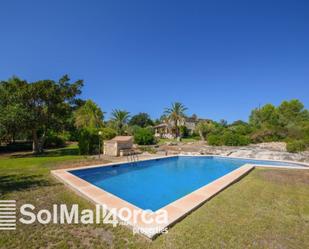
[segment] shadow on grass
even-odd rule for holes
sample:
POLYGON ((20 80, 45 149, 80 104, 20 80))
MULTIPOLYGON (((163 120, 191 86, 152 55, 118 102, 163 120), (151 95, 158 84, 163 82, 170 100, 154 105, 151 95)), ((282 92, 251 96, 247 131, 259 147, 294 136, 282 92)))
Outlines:
POLYGON ((38 155, 36 156, 55 157, 71 155, 79 155, 79 151, 78 148, 72 148, 68 147, 66 148, 56 149, 45 151, 42 155, 38 155))
POLYGON ((22 158, 41 157, 59 157, 73 155, 79 155, 79 151, 78 148, 67 147, 63 147, 65 148, 52 149, 44 151, 44 153, 40 154, 27 153, 19 154, 15 154, 10 156, 10 158, 22 158))
POLYGON ((9 193, 14 191, 18 191, 25 190, 36 187, 49 186, 57 185, 57 183, 53 183, 45 179, 43 175, 29 175, 25 176, 21 175, 14 174, 10 175, 6 175, 0 176, 0 195, 9 193))

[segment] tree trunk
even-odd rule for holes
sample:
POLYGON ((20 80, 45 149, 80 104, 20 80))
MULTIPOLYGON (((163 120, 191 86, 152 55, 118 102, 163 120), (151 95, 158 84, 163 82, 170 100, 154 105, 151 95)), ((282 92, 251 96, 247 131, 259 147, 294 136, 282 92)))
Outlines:
POLYGON ((32 150, 33 148, 33 153, 38 154, 36 153, 40 153, 39 150, 39 146, 40 148, 39 144, 39 140, 37 135, 37 131, 36 130, 32 130, 33 143, 32 150))
POLYGON ((178 122, 176 118, 174 121, 175 129, 176 140, 179 136, 178 122))
POLYGON ((45 136, 45 131, 42 136, 39 140, 39 153, 43 153, 44 151, 45 136))
POLYGON ((45 131, 41 138, 39 138, 36 130, 32 130, 33 143, 32 150, 33 148, 33 153, 38 154, 43 153, 44 150, 43 149, 44 144, 45 140, 45 131))
POLYGON ((12 135, 12 141, 14 145, 15 142, 15 132, 13 132, 12 135))
POLYGON ((199 130, 199 134, 201 138, 202 141, 205 141, 205 137, 204 137, 202 132, 203 131, 199 130))

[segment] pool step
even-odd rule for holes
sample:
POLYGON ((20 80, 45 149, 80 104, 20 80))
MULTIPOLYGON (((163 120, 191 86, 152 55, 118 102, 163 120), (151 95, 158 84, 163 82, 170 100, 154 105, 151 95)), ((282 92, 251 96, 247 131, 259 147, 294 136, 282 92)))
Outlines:
POLYGON ((127 160, 128 162, 135 163, 139 160, 138 155, 136 152, 132 151, 130 151, 129 153, 128 151, 127 160))

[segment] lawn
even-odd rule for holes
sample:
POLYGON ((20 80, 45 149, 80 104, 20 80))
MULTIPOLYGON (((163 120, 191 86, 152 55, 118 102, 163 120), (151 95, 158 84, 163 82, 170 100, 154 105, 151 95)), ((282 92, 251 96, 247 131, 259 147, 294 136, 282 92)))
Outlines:
MULTIPOLYGON (((158 248, 309 248, 309 171, 289 170, 255 169, 247 176, 215 197, 170 229, 168 234, 159 237, 151 242, 137 235, 134 236, 130 230, 124 227, 118 227, 114 228, 110 225, 22 225, 18 224, 16 231, 0 231, 0 248, 158 248)), ((24 203, 31 203, 38 208, 51 209, 52 204, 80 204, 82 208, 94 208, 92 204, 77 195, 51 177, 49 173, 51 169, 79 164, 90 164, 94 161, 77 155, 75 147, 59 150, 54 150, 41 157, 34 157, 29 155, 9 157, 0 156, 0 199, 16 199, 18 206, 24 203)))

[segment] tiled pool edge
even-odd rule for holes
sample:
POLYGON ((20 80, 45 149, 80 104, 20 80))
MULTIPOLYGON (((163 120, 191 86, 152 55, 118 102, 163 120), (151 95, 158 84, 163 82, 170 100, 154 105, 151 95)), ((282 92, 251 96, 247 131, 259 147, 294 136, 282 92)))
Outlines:
MULTIPOLYGON (((298 169, 309 169, 309 163, 305 162, 294 161, 288 160, 267 159, 263 158, 253 158, 247 157, 231 156, 215 154, 203 154, 205 155, 197 154, 192 154, 188 153, 186 154, 179 154, 176 156, 191 157, 213 157, 231 159, 251 160, 263 161, 274 162, 276 162, 290 164, 292 165, 290 166, 270 165, 267 166, 272 167, 283 168, 298 169)), ((255 166, 260 167, 265 166, 265 165, 254 164, 255 166)))
MULTIPOLYGON (((166 210, 168 213, 168 222, 163 225, 159 225, 160 229, 163 229, 171 226, 198 208, 210 199, 229 186, 234 183, 254 169, 254 165, 246 164, 233 171, 198 189, 158 210, 166 210)), ((56 178, 68 186, 78 194, 96 204, 106 205, 110 208, 120 208, 125 207, 133 211, 133 210, 141 212, 143 210, 126 201, 108 192, 103 190, 80 178, 70 173, 71 169, 65 169, 61 170, 55 170, 50 173, 56 178)), ((145 225, 140 221, 135 224, 129 222, 127 225, 140 233, 150 239, 154 239, 161 232, 152 232, 158 230, 158 225, 154 224, 153 226, 145 225)), ((115 165, 112 162, 111 164, 101 165, 102 166, 106 166, 115 165)), ((145 160, 154 160, 159 158, 147 159, 145 160)), ((97 165, 92 167, 98 167, 97 165)), ((151 214, 155 216, 155 213, 151 214)))
POLYGON ((197 209, 205 203, 227 188, 233 184, 237 182, 252 171, 256 167, 250 164, 246 164, 229 173, 202 187, 175 201, 160 209, 168 210, 170 219, 170 214, 169 209, 172 213, 172 217, 166 227, 170 227, 197 209))

